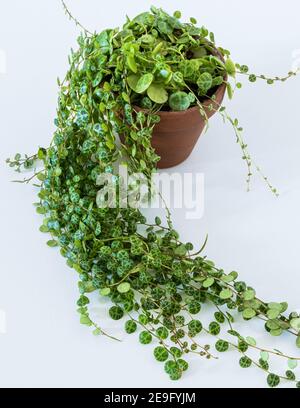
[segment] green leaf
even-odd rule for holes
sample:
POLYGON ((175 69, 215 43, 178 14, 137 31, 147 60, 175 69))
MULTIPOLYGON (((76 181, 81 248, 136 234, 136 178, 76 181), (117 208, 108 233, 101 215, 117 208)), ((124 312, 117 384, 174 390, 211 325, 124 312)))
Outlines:
POLYGON ((293 381, 297 380, 296 379, 296 377, 293 371, 289 370, 286 371, 286 376, 288 380, 293 381))
POLYGON ((266 362, 269 360, 269 353, 265 351, 261 351, 260 354, 261 359, 266 362))
POLYGON ((149 87, 151 84, 153 80, 153 74, 149 73, 145 74, 146 75, 141 76, 136 85, 135 90, 138 93, 142 93, 146 91, 149 87))
POLYGON ((147 94, 150 99, 154 102, 159 104, 163 104, 167 102, 168 100, 168 93, 164 87, 160 84, 152 83, 147 90, 147 94))
POLYGON ((179 84, 183 84, 184 82, 183 74, 180 72, 178 71, 174 73, 172 79, 173 77, 174 82, 178 83, 179 84))
POLYGON ((115 320, 119 320, 123 317, 124 313, 122 308, 119 306, 112 306, 109 310, 109 314, 112 319, 115 320))
POLYGON ((254 310, 250 308, 246 308, 243 312, 243 317, 246 319, 250 319, 254 317, 255 317, 256 313, 255 310, 254 310))
POLYGON ((101 333, 101 329, 99 328, 95 328, 97 329, 93 330, 93 332, 92 332, 94 336, 99 336, 101 333))
POLYGON ((40 181, 44 181, 46 178, 45 174, 41 173, 38 173, 37 175, 37 179, 40 181))
POLYGON ((184 111, 188 109, 190 105, 191 102, 190 101, 189 95, 185 92, 181 91, 179 91, 170 95, 169 100, 169 104, 170 108, 174 111, 184 111))
POLYGON ((280 303, 281 305, 281 313, 284 313, 288 308, 288 303, 286 302, 282 302, 280 303))
POLYGON ((137 73, 137 69, 138 71, 137 65, 135 59, 133 55, 128 55, 126 59, 127 64, 130 69, 133 73, 137 73))
POLYGON ((181 12, 177 10, 177 11, 174 12, 173 16, 178 19, 182 18, 181 17, 181 12))
POLYGON ((231 298, 233 294, 233 292, 229 289, 224 289, 220 292, 219 296, 221 299, 226 300, 231 298))
POLYGON ((218 340, 215 345, 216 350, 219 352, 225 352, 227 351, 229 347, 229 343, 226 341, 222 340, 218 340))
POLYGON ((264 360, 261 358, 259 360, 259 365, 266 371, 270 370, 269 369, 269 365, 268 362, 264 360))
POLYGON ((129 86, 132 90, 136 92, 136 87, 138 82, 140 78, 140 76, 138 75, 131 75, 127 77, 127 82, 129 86))
POLYGON ((291 327, 297 331, 300 331, 300 318, 294 318, 292 319, 291 319, 290 323, 291 327))
POLYGON ((161 221, 160 217, 156 216, 155 219, 155 223, 157 226, 161 225, 161 221))
POLYGON ((214 284, 215 280, 214 278, 210 277, 206 279, 202 284, 202 285, 204 288, 208 288, 214 284))
POLYGON ((252 364, 252 360, 248 357, 247 356, 243 356, 239 361, 239 363, 242 368, 249 368, 252 364))
POLYGON ((164 45, 164 42, 162 41, 159 43, 158 43, 152 52, 152 56, 155 56, 160 52, 164 45))
POLYGON ((90 326, 92 325, 92 321, 90 319, 87 315, 81 315, 80 318, 80 323, 85 325, 90 326))
POLYGON ((46 210, 44 207, 39 206, 37 207, 36 208, 36 212, 39 214, 46 214, 47 211, 46 210))
POLYGON ((274 329, 270 331, 270 333, 271 335, 276 337, 281 335, 282 333, 282 329, 280 328, 276 329, 274 329))
POLYGON ((279 385, 280 381, 280 379, 278 375, 274 374, 273 375, 272 373, 268 375, 267 380, 268 385, 272 388, 277 387, 279 385))
POLYGON ((277 310, 280 311, 282 310, 282 304, 280 303, 275 302, 272 302, 268 303, 268 308, 271 309, 277 310))
POLYGON ((235 77, 236 72, 236 68, 234 62, 229 58, 228 58, 225 63, 226 70, 228 74, 229 75, 233 77, 235 77))
POLYGON ((163 20, 159 20, 158 23, 158 30, 163 34, 164 34, 168 35, 172 33, 173 31, 172 27, 165 21, 163 20))
POLYGON ((140 343, 145 345, 151 343, 152 339, 152 334, 147 331, 142 331, 139 336, 139 339, 140 343))
POLYGON ((199 77, 197 81, 197 84, 199 88, 200 94, 205 95, 207 94, 208 90, 212 87, 213 79, 211 74, 207 72, 203 72, 199 77))
POLYGON ((126 282, 121 283, 120 285, 118 285, 117 289, 119 293, 127 293, 130 289, 131 288, 130 283, 126 282))
POLYGON ((43 160, 45 158, 46 154, 46 153, 45 149, 41 148, 39 148, 38 153, 38 158, 39 160, 43 160))
POLYGON ((228 82, 226 88, 227 90, 227 94, 230 100, 233 98, 233 90, 230 83, 228 82))
POLYGON ((40 232, 44 233, 48 233, 49 232, 49 228, 45 225, 41 225, 39 229, 40 231, 40 232))
POLYGON ((164 362, 168 359, 169 355, 168 350, 165 348, 161 346, 159 346, 154 349, 154 356, 156 360, 160 362, 164 362))
POLYGON ((280 314, 280 310, 274 309, 270 309, 267 311, 267 315, 269 319, 276 319, 280 314))
POLYGON ((122 97, 125 102, 130 103, 130 99, 127 93, 123 92, 122 93, 122 97))
POLYGON ((125 329, 126 333, 130 334, 134 333, 137 329, 137 324, 136 322, 132 320, 128 320, 125 324, 125 329))
POLYGON ((252 346, 256 346, 256 340, 252 337, 248 337, 250 336, 246 337, 246 340, 248 344, 252 346))
POLYGON ((103 296, 108 296, 110 294, 111 290, 110 288, 106 287, 107 288, 102 288, 100 291, 100 295, 103 296))
POLYGON ((280 328, 280 324, 278 320, 268 320, 266 323, 267 328, 271 330, 274 330, 280 328))
POLYGON ((58 242, 55 240, 49 240, 48 242, 47 240, 47 245, 50 247, 54 247, 58 246, 58 242))
POLYGON ((182 256, 186 255, 187 251, 186 246, 183 244, 179 245, 179 246, 175 248, 174 253, 177 255, 182 256))
POLYGON ((296 345, 299 349, 300 347, 300 335, 298 335, 296 341, 296 345))
POLYGON ((245 291, 243 295, 244 299, 244 300, 249 301, 254 299, 255 297, 255 291, 253 289, 249 289, 245 291))
POLYGON ((296 368, 297 368, 298 364, 297 360, 291 359, 289 359, 288 362, 288 367, 292 370, 296 368))
POLYGON ((213 335, 218 335, 220 333, 221 329, 220 325, 218 324, 220 323, 215 322, 211 322, 209 325, 209 332, 213 335))
POLYGON ((235 280, 238 276, 237 272, 234 271, 227 275, 224 275, 221 277, 222 281, 227 282, 225 283, 229 283, 235 280))

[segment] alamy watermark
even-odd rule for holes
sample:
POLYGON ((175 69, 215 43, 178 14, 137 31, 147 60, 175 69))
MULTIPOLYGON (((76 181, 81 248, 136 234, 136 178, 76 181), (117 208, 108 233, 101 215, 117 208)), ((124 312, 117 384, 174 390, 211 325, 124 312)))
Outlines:
POLYGON ((139 208, 143 209, 148 208, 154 209, 165 208, 182 209, 186 210, 185 215, 186 219, 199 219, 203 216, 204 210, 204 175, 201 173, 180 173, 154 172, 149 179, 142 173, 128 173, 128 166, 121 165, 116 173, 109 172, 98 174, 97 183, 99 190, 97 196, 97 206, 101 208, 109 207, 110 208, 139 208))

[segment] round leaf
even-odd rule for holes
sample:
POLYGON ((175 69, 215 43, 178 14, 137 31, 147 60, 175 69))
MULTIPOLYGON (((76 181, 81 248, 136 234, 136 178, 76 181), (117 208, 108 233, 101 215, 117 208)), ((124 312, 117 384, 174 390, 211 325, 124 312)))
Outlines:
POLYGON ((290 323, 291 327, 297 331, 300 331, 300 318, 294 318, 292 319, 291 319, 290 323))
POLYGON ((153 74, 149 73, 148 73, 140 77, 135 87, 135 92, 139 93, 143 93, 144 92, 148 89, 151 84, 153 80, 153 74))
POLYGON ((133 55, 128 55, 127 58, 127 64, 131 71, 135 73, 137 73, 137 65, 136 63, 133 55))
POLYGON ((246 308, 243 312, 243 316, 245 319, 249 319, 253 318, 256 314, 255 310, 254 310, 250 308, 246 308))
POLYGON ((204 281, 202 285, 204 288, 208 288, 213 285, 215 280, 213 279, 215 278, 210 277, 208 278, 204 281))
POLYGON ((111 290, 109 289, 111 288, 102 288, 100 291, 100 295, 103 296, 107 296, 109 295, 111 290))
POLYGON ((298 364, 297 360, 289 359, 288 362, 288 367, 292 370, 296 368, 298 364))
POLYGON ((269 353, 265 351, 262 351, 260 354, 261 359, 266 362, 269 360, 269 353))
POLYGON ((131 89, 136 92, 136 87, 138 82, 140 78, 140 76, 138 75, 130 75, 129 77, 128 75, 127 82, 128 84, 131 89))
POLYGON ((233 293, 230 289, 224 289, 220 292, 219 296, 221 299, 226 300, 232 297, 233 293))
POLYGON ((118 285, 117 289, 119 293, 127 293, 130 289, 130 284, 127 282, 123 282, 125 283, 120 283, 122 284, 118 285))
POLYGON ((147 90, 147 94, 150 99, 154 102, 159 104, 163 104, 167 102, 168 100, 168 93, 164 87, 162 85, 158 84, 152 83, 147 90))
POLYGON ((225 65, 228 75, 231 75, 229 76, 235 77, 236 72, 236 68, 234 62, 229 58, 228 58, 225 63, 225 65))
POLYGON ((255 297, 255 291, 253 289, 249 289, 245 291, 244 294, 244 299, 248 301, 253 300, 255 297))
POLYGON ((252 337, 246 337, 246 340, 248 344, 252 346, 256 346, 256 340, 252 337))

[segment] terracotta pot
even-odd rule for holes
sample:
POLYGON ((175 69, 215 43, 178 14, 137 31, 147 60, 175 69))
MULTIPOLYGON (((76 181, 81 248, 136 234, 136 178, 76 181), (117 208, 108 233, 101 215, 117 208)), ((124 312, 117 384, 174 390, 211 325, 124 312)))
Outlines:
MULTIPOLYGON (((162 111, 158 113, 161 119, 159 123, 155 125, 151 143, 157 153, 161 158, 157 165, 158 168, 169 168, 178 165, 188 158, 205 127, 205 120, 200 114, 199 107, 195 106, 185 111, 176 112, 172 111, 170 112, 162 111)), ((222 84, 217 90, 215 94, 215 101, 208 100, 203 103, 203 106, 209 119, 212 116, 222 103, 226 89, 226 84, 222 84), (208 106, 212 104, 214 109, 209 111, 208 106)))
MULTIPOLYGON (((199 107, 195 106, 185 111, 161 111, 157 113, 160 117, 160 122, 154 126, 151 143, 156 152, 161 158, 157 165, 160 169, 173 167, 181 163, 188 158, 195 146, 206 125, 205 120, 201 115, 199 111, 199 107)), ((218 87, 215 93, 215 98, 213 102, 209 99, 203 102, 203 107, 209 119, 218 110, 222 103, 226 89, 226 84, 224 83, 218 87), (208 109, 210 105, 214 106, 212 110, 208 109)), ((217 49, 211 53, 224 61, 223 57, 217 49)), ((120 138, 123 144, 125 139, 121 134, 120 138)), ((142 110, 140 107, 135 107, 135 111, 142 110)))

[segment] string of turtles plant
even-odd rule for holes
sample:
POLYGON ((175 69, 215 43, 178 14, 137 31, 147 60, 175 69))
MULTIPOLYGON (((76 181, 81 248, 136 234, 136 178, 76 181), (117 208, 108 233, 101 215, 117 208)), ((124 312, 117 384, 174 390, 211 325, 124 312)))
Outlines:
MULTIPOLYGON (((112 303, 107 313, 114 320, 125 319, 125 331, 129 334, 139 332, 139 342, 145 344, 156 343, 153 352, 155 360, 164 364, 164 369, 172 380, 178 380, 188 368, 187 355, 191 353, 207 359, 218 358, 215 354, 235 350, 239 355, 239 363, 244 369, 253 365, 265 372, 268 385, 275 388, 282 380, 287 380, 300 387, 294 371, 300 358, 287 355, 279 350, 262 347, 251 337, 245 337, 235 329, 235 320, 241 315, 245 322, 258 318, 272 337, 288 331, 300 348, 300 316, 297 312, 287 313, 288 303, 267 302, 258 298, 254 289, 238 279, 238 272, 227 273, 202 255, 203 248, 194 254, 192 243, 182 243, 173 227, 168 209, 165 226, 157 216, 153 224, 149 223, 139 209, 122 206, 119 200, 116 208, 100 207, 97 177, 103 173, 112 174, 116 187, 120 186, 122 181, 116 169, 119 160, 126 161, 130 173, 140 172, 150 179, 159 159, 151 146, 152 131, 159 118, 157 114, 160 110, 184 110, 197 105, 201 116, 208 114, 202 103, 209 99, 213 102, 209 109, 217 109, 213 106, 215 90, 225 81, 229 97, 243 85, 235 79, 239 74, 248 76, 251 83, 260 78, 270 84, 276 81, 284 81, 296 74, 291 71, 286 78, 269 78, 248 73, 248 66, 233 63, 228 51, 215 45, 214 35, 203 27, 199 28, 194 17, 187 23, 181 23, 178 10, 172 16, 153 6, 150 12, 143 13, 132 20, 128 18, 122 29, 111 29, 92 34, 85 29, 78 39, 79 49, 70 53, 69 61, 70 67, 64 79, 57 82, 60 87, 55 134, 48 148, 39 148, 37 153, 29 157, 18 154, 7 162, 18 171, 30 168, 34 170, 33 175, 21 182, 37 181, 39 201, 36 205, 36 211, 45 217, 40 232, 52 234, 48 246, 59 248, 68 265, 78 273, 80 296, 77 303, 81 323, 93 328, 93 334, 110 336, 89 315, 89 293, 96 291, 102 296, 109 297, 112 303), (287 360, 288 366, 282 373, 273 373, 271 357, 287 360), (211 322, 207 326, 201 321, 200 310, 206 302, 212 310, 211 322), (201 334, 211 335, 214 346, 201 342, 201 334), (118 148, 117 134, 124 134, 125 142, 118 148), (39 161, 43 164, 41 170, 36 170, 39 161), (137 111, 136 105, 145 109, 137 111), (257 357, 252 357, 253 350, 257 357)), ((225 107, 220 107, 219 114, 232 125, 248 168, 247 182, 249 186, 253 165, 257 168, 272 191, 277 194, 276 190, 253 161, 242 138, 242 130, 237 119, 232 119, 225 107)), ((63 1, 66 12, 72 18, 63 1)))

